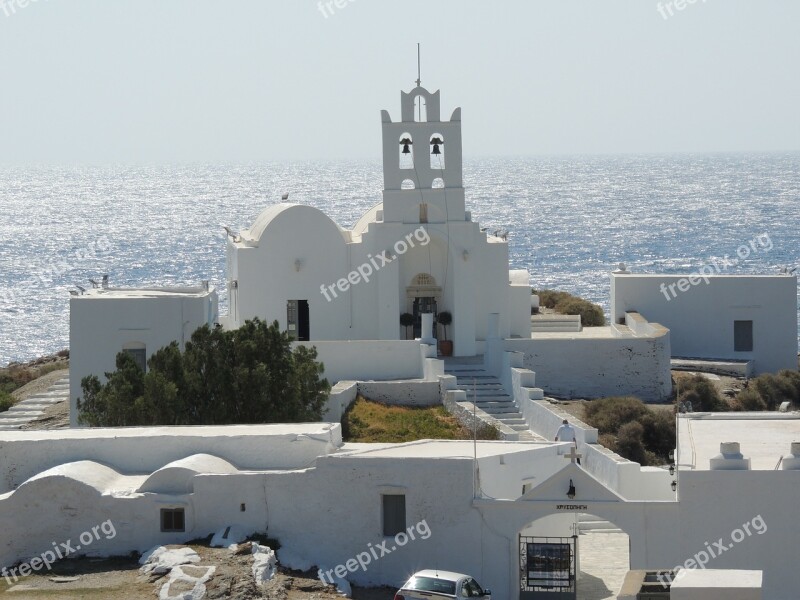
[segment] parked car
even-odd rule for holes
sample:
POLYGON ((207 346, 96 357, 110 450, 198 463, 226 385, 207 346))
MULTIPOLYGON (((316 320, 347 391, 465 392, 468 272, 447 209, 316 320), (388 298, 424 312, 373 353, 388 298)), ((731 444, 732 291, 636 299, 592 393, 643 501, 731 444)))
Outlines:
POLYGON ((409 579, 395 595, 393 600, 426 600, 432 598, 452 598, 456 599, 469 598, 481 598, 485 600, 491 600, 491 594, 490 590, 482 588, 471 576, 453 572, 433 570, 423 570, 412 575, 409 579))

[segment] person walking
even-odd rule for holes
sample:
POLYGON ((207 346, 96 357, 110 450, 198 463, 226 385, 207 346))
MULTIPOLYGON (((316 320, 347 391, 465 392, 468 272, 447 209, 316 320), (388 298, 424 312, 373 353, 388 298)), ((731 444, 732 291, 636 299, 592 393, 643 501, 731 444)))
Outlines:
POLYGON ((574 427, 569 423, 567 419, 564 419, 555 437, 555 441, 571 441, 577 445, 577 442, 574 427))
MULTIPOLYGON (((567 419, 564 419, 555 436, 555 441, 571 441, 574 445, 577 450, 577 441, 574 427, 569 423, 567 419)), ((580 458, 577 459, 577 464, 580 464, 580 458)))

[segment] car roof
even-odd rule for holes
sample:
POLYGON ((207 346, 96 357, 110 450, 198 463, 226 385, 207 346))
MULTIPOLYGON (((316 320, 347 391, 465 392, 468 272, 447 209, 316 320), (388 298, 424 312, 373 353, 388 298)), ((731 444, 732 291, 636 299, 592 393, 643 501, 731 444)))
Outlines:
POLYGON ((427 569, 416 572, 412 577, 430 577, 448 580, 456 582, 460 580, 460 579, 469 578, 470 576, 464 574, 448 571, 427 569))

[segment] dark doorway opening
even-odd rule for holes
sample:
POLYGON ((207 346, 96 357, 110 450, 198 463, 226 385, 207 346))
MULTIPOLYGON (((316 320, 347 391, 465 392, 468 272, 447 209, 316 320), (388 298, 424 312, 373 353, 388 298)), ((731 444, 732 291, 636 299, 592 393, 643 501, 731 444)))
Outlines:
POLYGON ((297 341, 310 341, 310 325, 309 304, 307 300, 289 300, 287 304, 287 328, 290 335, 297 341))

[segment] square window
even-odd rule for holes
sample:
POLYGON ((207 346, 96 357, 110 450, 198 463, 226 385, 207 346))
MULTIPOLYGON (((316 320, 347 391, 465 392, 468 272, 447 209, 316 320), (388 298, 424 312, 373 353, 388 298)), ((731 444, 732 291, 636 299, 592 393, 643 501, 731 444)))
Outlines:
POLYGON ((161 532, 185 532, 185 513, 183 508, 178 508, 176 509, 161 509, 161 532))
POLYGON ((738 320, 734 322, 734 351, 739 352, 753 352, 753 320, 738 320))
POLYGON ((406 530, 406 516, 405 495, 399 494, 394 494, 390 495, 382 495, 383 513, 383 532, 384 536, 393 536, 406 530))

